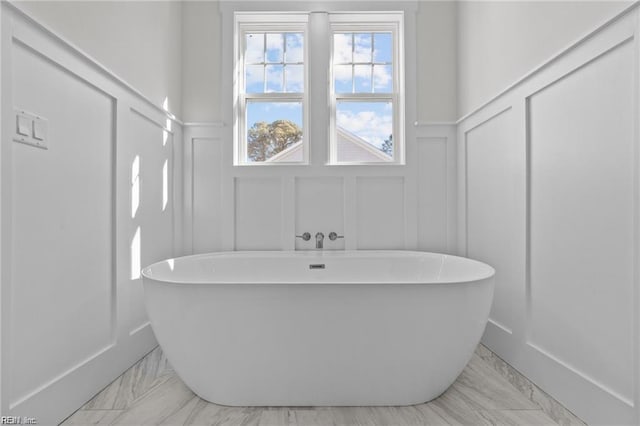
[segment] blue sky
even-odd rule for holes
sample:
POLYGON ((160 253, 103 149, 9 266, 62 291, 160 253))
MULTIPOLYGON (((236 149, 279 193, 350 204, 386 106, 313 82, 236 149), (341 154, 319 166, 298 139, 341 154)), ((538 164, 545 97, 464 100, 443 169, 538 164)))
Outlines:
POLYGON ((255 122, 262 121, 269 123, 278 120, 286 119, 295 123, 301 128, 303 125, 302 103, 286 102, 249 102, 247 105, 247 125, 249 129, 255 122))

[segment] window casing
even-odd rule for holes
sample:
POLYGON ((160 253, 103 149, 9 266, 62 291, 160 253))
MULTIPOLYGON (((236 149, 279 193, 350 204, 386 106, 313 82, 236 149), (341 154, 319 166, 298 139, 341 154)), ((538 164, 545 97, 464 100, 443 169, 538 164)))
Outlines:
POLYGON ((236 104, 234 148, 234 164, 239 165, 261 164, 265 165, 300 164, 307 164, 309 157, 308 116, 308 104, 307 89, 308 83, 307 14, 265 14, 241 13, 235 15, 236 36, 235 47, 237 62, 236 104), (262 135, 289 130, 291 123, 296 129, 298 142, 291 143, 291 137, 277 138, 285 146, 298 145, 297 160, 289 160, 269 145, 266 150, 264 144, 251 144, 262 135), (263 130, 259 125, 264 117, 276 118, 274 121, 267 120, 268 130, 263 130), (287 123, 277 126, 272 126, 276 120, 280 122, 286 118, 287 123), (277 110, 283 111, 283 115, 278 115, 277 110), (295 44, 295 54, 292 48, 295 44))
POLYGON ((316 25, 312 34, 308 32, 309 14, 305 13, 235 13, 235 63, 236 72, 234 118, 234 165, 275 165, 321 163, 329 165, 362 164, 404 164, 404 103, 403 12, 342 12, 326 14, 326 24, 322 30, 316 25), (251 111, 265 110, 274 105, 285 106, 299 110, 297 121, 301 123, 302 141, 295 157, 286 150, 263 161, 249 155, 251 125, 255 122, 251 111), (286 56, 267 58, 267 38, 276 39, 279 34, 301 34, 304 39, 302 61, 287 61, 286 56), (284 70, 288 67, 302 69, 301 86, 288 88, 287 73, 283 72, 283 83, 274 86, 266 79, 270 69, 284 70), (327 122, 328 138, 309 134, 308 117, 311 109, 315 120, 327 122), (251 57, 247 44, 250 36, 263 37, 264 54, 262 58, 251 57), (318 96, 318 92, 309 100, 309 78, 328 80, 325 97, 318 96), (353 53, 347 62, 336 47, 336 37, 351 37, 353 53), (326 43, 328 56, 316 55, 309 61, 308 46, 326 43), (345 137, 358 147, 359 153, 344 155, 345 137), (369 37, 368 56, 356 48, 357 40, 369 37), (348 67, 351 73, 350 91, 339 78, 348 67), (262 87, 257 90, 251 80, 258 70, 262 70, 262 87), (329 153, 325 158, 310 158, 310 151, 329 153), (376 45, 386 45, 385 55, 380 55, 376 45), (309 144, 322 145, 326 148, 311 150, 309 144))
POLYGON ((330 78, 329 102, 330 108, 330 164, 404 164, 404 153, 403 56, 402 38, 403 13, 379 13, 338 13, 329 15, 331 38, 330 78), (340 148, 340 139, 345 132, 350 136, 366 141, 373 149, 371 153, 362 152, 359 156, 340 148))

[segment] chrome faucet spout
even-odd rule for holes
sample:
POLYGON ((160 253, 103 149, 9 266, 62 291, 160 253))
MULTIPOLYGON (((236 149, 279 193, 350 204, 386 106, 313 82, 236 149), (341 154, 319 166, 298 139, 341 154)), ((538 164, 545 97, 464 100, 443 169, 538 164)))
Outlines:
POLYGON ((320 232, 319 232, 315 235, 316 245, 316 249, 323 249, 323 246, 324 234, 320 232))

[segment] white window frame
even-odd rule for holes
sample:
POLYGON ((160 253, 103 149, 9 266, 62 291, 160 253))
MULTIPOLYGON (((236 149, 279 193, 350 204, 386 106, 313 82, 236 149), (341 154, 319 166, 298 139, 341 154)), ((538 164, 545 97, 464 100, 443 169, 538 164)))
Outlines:
POLYGON ((404 12, 341 12, 329 14, 330 28, 330 53, 329 64, 330 72, 329 87, 330 129, 329 152, 329 165, 405 165, 405 141, 404 82, 404 12), (333 37, 335 33, 359 33, 390 32, 392 35, 392 62, 393 76, 391 93, 361 93, 339 94, 335 92, 333 37), (392 161, 376 162, 339 162, 337 156, 337 136, 336 109, 338 101, 391 101, 393 106, 393 125, 392 129, 393 141, 392 161))
POLYGON ((234 56, 235 60, 234 73, 234 96, 235 102, 233 122, 234 122, 234 165, 243 166, 264 166, 305 165, 309 164, 309 146, 310 142, 308 113, 309 109, 308 93, 309 87, 308 74, 309 60, 308 47, 308 13, 268 12, 235 12, 234 17, 234 56), (245 89, 245 63, 244 58, 246 33, 268 33, 279 33, 294 32, 303 34, 304 43, 303 52, 303 63, 304 86, 303 93, 260 93, 246 94, 245 89), (298 102, 302 103, 303 121, 303 137, 302 142, 303 160, 292 162, 251 162, 247 160, 247 144, 246 107, 248 101, 266 102, 270 101, 279 102, 298 102))
POLYGON ((416 35, 415 16, 418 9, 418 1, 347 2, 330 0, 317 3, 273 0, 268 2, 247 0, 240 2, 219 2, 222 19, 222 59, 223 81, 221 103, 223 122, 230 123, 227 139, 230 143, 224 145, 232 168, 238 165, 265 166, 303 166, 305 170, 317 167, 336 166, 356 167, 387 166, 406 166, 406 156, 415 150, 414 128, 409 126, 409 117, 415 117, 417 108, 416 98, 417 80, 415 70, 416 65, 414 40, 416 35), (305 100, 303 104, 304 136, 304 162, 238 162, 242 151, 239 140, 241 130, 238 97, 240 86, 238 20, 260 24, 296 21, 295 15, 307 21, 304 44, 305 66, 304 80, 305 100), (330 17, 336 20, 354 18, 361 22, 377 23, 389 21, 390 15, 401 16, 394 39, 397 66, 394 72, 397 98, 394 104, 393 132, 394 144, 394 161, 368 162, 331 162, 332 136, 335 130, 335 106, 331 107, 332 78, 330 17), (315 52, 309 52, 309 46, 314 46, 315 52), (244 20, 253 14, 256 18, 244 20), (313 123, 310 122, 309 116, 313 116, 313 123), (322 19, 317 19, 324 14, 326 18, 322 19))

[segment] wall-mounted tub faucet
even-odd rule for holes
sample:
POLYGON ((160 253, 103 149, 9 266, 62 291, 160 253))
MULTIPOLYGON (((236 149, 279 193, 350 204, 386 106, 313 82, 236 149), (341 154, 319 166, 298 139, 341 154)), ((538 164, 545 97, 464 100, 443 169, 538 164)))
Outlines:
POLYGON ((328 236, 328 237, 331 241, 335 241, 336 239, 340 239, 345 237, 340 235, 339 235, 335 232, 330 232, 328 236))
POLYGON ((324 235, 322 232, 318 232, 315 236, 316 242, 316 249, 323 249, 323 245, 324 235))
POLYGON ((296 238, 300 238, 304 241, 309 241, 311 238, 311 234, 309 232, 305 232, 301 235, 296 235, 296 238))

